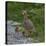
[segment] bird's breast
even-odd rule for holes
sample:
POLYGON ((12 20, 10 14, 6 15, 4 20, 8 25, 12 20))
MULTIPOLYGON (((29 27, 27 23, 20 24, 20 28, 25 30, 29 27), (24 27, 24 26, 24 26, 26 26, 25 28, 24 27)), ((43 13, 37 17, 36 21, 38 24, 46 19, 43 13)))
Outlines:
POLYGON ((28 21, 24 21, 24 27, 29 30, 30 29, 32 29, 31 23, 28 21))

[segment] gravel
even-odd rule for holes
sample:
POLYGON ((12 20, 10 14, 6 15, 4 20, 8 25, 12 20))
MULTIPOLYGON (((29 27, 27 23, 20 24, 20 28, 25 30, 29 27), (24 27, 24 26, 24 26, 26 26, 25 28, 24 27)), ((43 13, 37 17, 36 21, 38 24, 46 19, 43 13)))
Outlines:
MULTIPOLYGON (((24 37, 22 33, 21 32, 17 32, 15 31, 15 27, 11 25, 11 22, 9 21, 8 20, 7 27, 7 44, 21 44, 32 43, 32 42, 31 38, 28 38, 24 37)), ((12 22, 12 23, 13 23, 14 22, 12 22)))

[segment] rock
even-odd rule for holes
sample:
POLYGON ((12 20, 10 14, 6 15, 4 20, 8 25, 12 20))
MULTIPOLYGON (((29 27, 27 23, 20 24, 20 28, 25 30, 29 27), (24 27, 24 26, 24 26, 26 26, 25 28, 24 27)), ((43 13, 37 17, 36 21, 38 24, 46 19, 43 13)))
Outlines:
POLYGON ((10 22, 9 20, 9 23, 7 23, 7 44, 21 44, 32 43, 32 42, 31 38, 27 38, 23 36, 22 32, 17 32, 15 31, 15 27, 11 26, 11 24, 9 24, 10 22))

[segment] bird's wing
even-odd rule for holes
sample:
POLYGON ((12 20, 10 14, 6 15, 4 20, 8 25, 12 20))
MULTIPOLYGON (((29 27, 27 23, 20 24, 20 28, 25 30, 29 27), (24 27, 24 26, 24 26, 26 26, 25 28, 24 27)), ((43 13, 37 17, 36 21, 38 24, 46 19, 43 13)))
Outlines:
POLYGON ((29 21, 30 28, 32 28, 32 31, 36 31, 33 23, 31 20, 27 20, 29 21))

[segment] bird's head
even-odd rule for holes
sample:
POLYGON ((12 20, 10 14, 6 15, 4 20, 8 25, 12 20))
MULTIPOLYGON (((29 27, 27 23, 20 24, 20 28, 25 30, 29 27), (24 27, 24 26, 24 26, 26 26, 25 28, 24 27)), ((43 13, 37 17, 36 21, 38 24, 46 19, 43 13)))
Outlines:
POLYGON ((22 10, 22 14, 24 17, 24 19, 28 19, 29 15, 28 16, 27 10, 22 10))
POLYGON ((25 15, 23 16, 27 15, 27 11, 26 10, 22 10, 22 15, 25 15))

